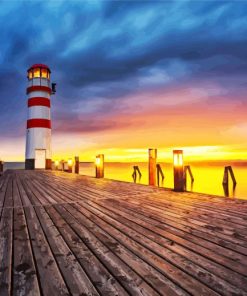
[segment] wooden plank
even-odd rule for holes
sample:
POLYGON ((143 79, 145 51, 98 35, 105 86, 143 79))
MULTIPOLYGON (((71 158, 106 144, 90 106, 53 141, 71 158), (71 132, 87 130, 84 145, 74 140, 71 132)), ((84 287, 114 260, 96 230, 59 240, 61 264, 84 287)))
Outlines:
MULTIPOLYGON (((136 273, 124 262, 117 257, 112 251, 107 244, 103 244, 97 237, 96 234, 99 232, 93 231, 89 231, 90 228, 83 223, 78 223, 68 211, 64 207, 64 205, 54 205, 61 215, 73 229, 77 234, 90 249, 97 257, 123 286, 131 295, 159 295, 155 290, 148 285, 143 278, 142 278, 136 273)), ((115 248, 117 247, 115 244, 115 248)))
POLYGON ((247 257, 240 254, 230 253, 225 254, 225 249, 220 247, 220 246, 209 243, 203 240, 202 239, 198 240, 192 236, 188 237, 185 237, 182 232, 165 226, 161 223, 144 215, 139 213, 138 209, 135 211, 125 203, 121 203, 120 201, 112 200, 108 200, 103 203, 99 201, 94 202, 132 221, 137 223, 154 232, 166 238, 167 239, 187 248, 192 251, 196 253, 200 254, 220 264, 245 275, 247 266, 247 257), (239 263, 241 260, 241 266, 239 263), (207 248, 204 246, 207 245, 207 248))
MULTIPOLYGON (((12 254, 12 243, 13 221, 13 209, 8 207, 9 208, 3 208, 1 220, 0 225, 0 295, 3 296, 7 295, 11 295, 11 276, 12 254)), ((7 186, 6 196, 5 203, 8 205, 12 203, 12 179, 9 179, 7 186)))
POLYGON ((110 295, 108 296, 120 295, 127 296, 128 294, 124 289, 98 259, 94 254, 83 242, 80 238, 66 222, 53 207, 45 206, 47 211, 54 223, 59 230, 64 239, 82 266, 101 295, 110 295))
MULTIPOLYGON (((177 228, 183 231, 188 235, 193 234, 194 238, 204 239, 203 245, 205 242, 207 245, 207 241, 214 243, 228 249, 225 249, 227 253, 229 248, 232 257, 233 251, 236 251, 242 254, 247 255, 247 250, 245 247, 239 246, 235 244, 235 240, 231 239, 233 242, 227 240, 229 236, 225 236, 225 241, 222 237, 218 238, 215 231, 206 229, 207 235, 204 234, 201 228, 194 227, 187 223, 183 223, 179 220, 166 216, 166 212, 163 210, 157 209, 153 207, 145 207, 144 201, 141 203, 129 198, 127 200, 125 197, 125 201, 129 204, 131 204, 132 208, 136 207, 140 211, 146 214, 155 219, 164 223, 170 227, 177 228)), ((60 186, 63 193, 70 192, 70 197, 74 196, 77 201, 78 197, 82 196, 90 198, 90 194, 86 194, 85 188, 81 194, 81 195, 77 194, 71 189, 64 186, 60 186)), ((235 258, 237 261, 240 257, 236 254, 235 258)), ((52 183, 45 183, 51 187, 53 186, 52 183)), ((111 198, 115 197, 111 194, 111 198)), ((90 193, 92 196, 91 192, 90 193)), ((221 250, 222 252, 222 247, 221 250)))
MULTIPOLYGON (((170 199, 170 195, 172 195, 172 203, 177 203, 178 201, 181 205, 183 207, 187 205, 193 206, 194 202, 191 205, 191 202, 185 204, 184 201, 186 199, 177 199, 175 194, 175 196, 174 197, 174 192, 168 191, 163 191, 166 195, 166 199, 164 201, 164 196, 161 197, 163 198, 159 198, 159 195, 155 195, 155 199, 154 200, 152 196, 152 202, 155 202, 158 198, 159 202, 163 202, 163 203, 170 199)), ((111 193, 108 191, 104 191, 101 185, 100 190, 96 189, 91 186, 85 186, 82 184, 77 188, 79 188, 93 191, 98 194, 101 195, 105 193, 111 193)), ((236 214, 235 212, 235 217, 232 212, 231 215, 228 214, 224 211, 220 211, 220 214, 225 216, 229 218, 233 218, 240 219, 239 216, 239 210, 236 214)), ((217 207, 212 210, 212 208, 208 209, 199 207, 200 211, 204 210, 210 212, 210 213, 219 211, 217 207)), ((139 196, 139 192, 138 191, 138 196, 135 196, 135 198, 142 197, 148 198, 151 197, 149 193, 146 197, 144 193, 139 196)), ((121 193, 121 188, 119 188, 117 192, 118 196, 122 196, 126 197, 126 194, 121 193)), ((246 219, 242 219, 242 221, 246 226, 247 220, 246 219)), ((135 192, 131 191, 131 196, 135 195, 135 192)), ((234 223, 238 222, 238 224, 239 224, 241 220, 239 220, 234 222, 234 223)), ((194 207, 193 210, 198 209, 198 204, 197 207, 194 207)), ((127 188, 130 184, 126 183, 125 183, 127 188)), ((218 218, 222 217, 218 215, 218 218)), ((126 187, 125 190, 123 191, 126 191, 126 187)), ((162 191, 162 189, 161 188, 161 193, 162 191)), ((182 193, 185 194, 187 193, 182 193)))
POLYGON ((26 223, 24 211, 21 205, 22 205, 17 186, 16 179, 14 179, 13 186, 13 193, 15 206, 19 206, 14 209, 14 220, 13 249, 13 288, 12 295, 17 295, 15 296, 24 295, 28 296, 35 295, 41 295, 39 288, 37 274, 33 258, 33 254, 32 251, 26 223))
MULTIPOLYGON (((117 239, 119 243, 125 246, 140 258, 156 269, 178 285, 183 282, 183 287, 187 292, 196 294, 197 293, 201 295, 219 295, 212 290, 188 275, 172 264, 156 255, 152 252, 138 243, 127 235, 119 231, 115 228, 109 224, 105 222, 97 216, 83 207, 78 205, 80 212, 74 208, 70 205, 65 205, 66 209, 73 214, 80 223, 87 225, 87 228, 94 230, 98 234, 102 228, 113 238, 117 239), (98 225, 97 232, 94 225, 90 225, 86 219, 86 218, 92 221, 98 225)), ((103 240, 106 234, 104 233, 102 238, 103 240)))
MULTIPOLYGON (((41 290, 43 295, 59 295, 64 296, 69 295, 69 291, 62 277, 51 250, 44 234, 43 231, 33 207, 25 207, 24 210, 26 218, 27 225, 30 237, 36 265, 39 277, 40 285, 41 290)), ((21 182, 17 182, 21 192, 21 199, 24 195, 24 200, 30 199, 31 195, 32 195, 28 189, 29 188, 24 188, 21 182)))
MULTIPOLYGON (((44 208, 40 206, 34 209, 39 220, 50 247, 62 274, 71 294, 75 295, 79 295, 80 293, 84 293, 87 295, 99 295, 97 291, 92 284, 87 275, 77 261, 73 253, 68 246, 60 234, 60 233, 54 224, 44 208)), ((40 201, 44 197, 34 188, 29 181, 28 186, 33 195, 35 195, 40 201)))
MULTIPOLYGON (((167 279, 162 276, 150 266, 149 266, 144 262, 134 255, 121 246, 119 246, 119 250, 121 250, 121 252, 117 252, 116 255, 121 258, 124 262, 128 262, 128 265, 131 261, 135 267, 135 269, 138 268, 138 273, 142 275, 146 280, 162 293, 164 293, 165 290, 169 295, 173 295, 175 290, 176 291, 176 295, 180 295, 180 294, 184 295, 185 292, 180 290, 171 282, 167 279)), ((116 242, 112 242, 107 245, 114 246, 113 251, 114 252, 116 248, 115 247, 117 243, 116 242)), ((72 218, 68 219, 71 223, 72 219, 72 218)))
MULTIPOLYGON (((128 235, 132 240, 132 242, 136 241, 138 243, 151 251, 155 254, 155 253, 182 270, 211 288, 220 293, 224 289, 226 295, 232 295, 233 292, 236 291, 240 292, 237 287, 227 282, 213 273, 205 269, 210 264, 207 264, 205 268, 200 267, 200 261, 198 264, 194 264, 191 260, 186 259, 186 257, 178 255, 178 254, 169 250, 165 247, 167 243, 163 246, 153 241, 142 235, 136 231, 129 228, 122 224, 120 217, 116 220, 111 218, 107 215, 101 212, 94 208, 90 208, 83 204, 83 209, 82 213, 86 216, 85 210, 85 206, 92 216, 92 213, 96 215, 93 219, 98 222, 103 223, 105 229, 108 225, 101 221, 100 221, 99 217, 109 224, 115 228, 111 227, 112 235, 119 238, 119 231, 128 235)), ((241 282, 241 277, 239 277, 239 281, 244 287, 244 278, 241 282)), ((223 267, 221 272, 224 273, 223 267)), ((216 269, 215 267, 214 271, 215 273, 216 269)), ((229 271, 229 276, 231 274, 229 271)))
MULTIPOLYGON (((172 240, 162 237, 157 233, 154 232, 154 226, 149 227, 149 224, 144 222, 136 217, 132 218, 131 214, 125 214, 121 211, 116 210, 115 208, 111 206, 107 209, 103 203, 103 205, 99 205, 94 202, 87 201, 92 208, 90 209, 96 209, 105 214, 116 220, 125 226, 130 227, 130 229, 135 231, 147 238, 160 245, 155 250, 160 254, 159 250, 160 246, 168 249, 184 257, 203 268, 227 281, 233 285, 247 291, 247 280, 245 276, 247 271, 247 266, 245 265, 238 269, 242 274, 241 276, 238 272, 234 272, 230 269, 226 268, 222 265, 216 263, 201 255, 196 253, 196 248, 192 251, 177 244, 172 240)), ((230 261, 228 265, 233 264, 237 262, 230 261)), ((220 262, 224 264, 227 260, 225 257, 225 260, 220 262)), ((235 265, 239 267, 239 264, 235 265)))
MULTIPOLYGON (((75 261, 79 264, 96 287, 99 294, 104 294, 93 278, 95 276, 102 280, 99 276, 99 266, 93 274, 85 266, 89 261, 81 258, 84 254, 91 255, 97 265, 102 266, 113 277, 120 288, 132 295, 147 294, 154 292, 168 295, 179 294, 183 295, 187 292, 196 295, 236 295, 247 295, 246 273, 247 257, 247 227, 247 202, 230 201, 215 197, 191 193, 175 194, 174 192, 145 186, 107 180, 101 180, 61 173, 29 171, 20 173, 17 182, 18 186, 24 187, 23 199, 26 203, 39 205, 35 210, 41 228, 58 270, 69 294, 71 283, 65 281, 69 274, 62 270, 68 259, 55 257, 61 248, 60 242, 70 250, 75 261), (136 287, 131 286, 130 282, 134 275, 136 287), (57 234, 59 238, 59 244, 54 238, 57 234), (39 206, 46 205, 45 209, 39 206), (75 242, 70 240, 75 237, 75 242), (138 285, 138 280, 143 286, 138 285), (80 248, 83 242, 82 252, 80 248), (119 264, 118 270, 115 264, 119 264)), ((19 207, 17 196, 13 190, 13 199, 6 202, 9 210, 13 204, 19 207)), ((116 290, 108 290, 114 294, 116 290)))

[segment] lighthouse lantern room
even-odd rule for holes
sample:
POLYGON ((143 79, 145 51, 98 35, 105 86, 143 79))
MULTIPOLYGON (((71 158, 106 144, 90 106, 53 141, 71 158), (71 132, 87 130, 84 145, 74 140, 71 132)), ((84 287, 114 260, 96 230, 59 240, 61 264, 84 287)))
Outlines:
POLYGON ((50 76, 51 72, 48 66, 41 64, 36 64, 28 69, 27 74, 28 82, 27 93, 28 117, 27 121, 26 142, 25 169, 51 169, 51 134, 50 97, 53 92, 52 91, 50 80, 50 76))

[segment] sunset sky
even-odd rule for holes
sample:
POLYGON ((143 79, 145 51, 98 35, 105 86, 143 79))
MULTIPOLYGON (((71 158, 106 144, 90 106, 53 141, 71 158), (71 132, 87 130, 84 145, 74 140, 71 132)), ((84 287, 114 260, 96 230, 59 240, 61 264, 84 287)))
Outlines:
POLYGON ((57 93, 52 98, 52 138, 54 159, 80 155, 81 160, 91 161, 98 152, 105 153, 106 160, 123 161, 145 160, 147 156, 147 148, 158 148, 160 158, 170 161, 173 148, 184 148, 188 159, 194 160, 247 159, 247 6, 245 1, 75 1, 0 1, 0 158, 9 161, 24 160, 27 107, 25 93, 27 85, 26 70, 34 63, 45 63, 51 68, 53 81, 57 83, 57 93))

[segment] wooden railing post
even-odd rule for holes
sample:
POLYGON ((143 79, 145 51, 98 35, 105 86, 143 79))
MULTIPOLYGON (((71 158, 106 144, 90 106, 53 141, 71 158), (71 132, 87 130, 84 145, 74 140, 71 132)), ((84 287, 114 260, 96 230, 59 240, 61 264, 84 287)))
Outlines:
POLYGON ((75 174, 79 174, 79 156, 75 156, 75 174))
POLYGON ((104 155, 102 154, 100 154, 96 156, 96 162, 95 160, 96 170, 96 178, 104 178, 104 155))
POLYGON ((185 191, 184 190, 184 174, 183 155, 183 150, 173 150, 173 158, 174 176, 174 191, 181 192, 185 191))
POLYGON ((149 149, 149 185, 154 186, 156 185, 156 167, 157 153, 157 149, 149 149))
POLYGON ((0 160, 0 173, 4 172, 3 171, 3 161, 0 160))

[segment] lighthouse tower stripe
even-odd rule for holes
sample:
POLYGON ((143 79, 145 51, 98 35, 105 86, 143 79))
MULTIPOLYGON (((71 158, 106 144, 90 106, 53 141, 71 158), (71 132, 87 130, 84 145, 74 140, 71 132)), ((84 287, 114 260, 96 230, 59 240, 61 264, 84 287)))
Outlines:
POLYGON ((28 108, 28 119, 35 119, 37 118, 50 119, 50 108, 42 106, 33 106, 28 108))
POLYGON ((38 91, 44 91, 49 93, 50 95, 51 93, 51 88, 46 86, 31 86, 27 88, 27 94, 31 93, 29 92, 38 91))
POLYGON ((44 128, 51 129, 51 121, 47 119, 28 119, 27 122, 27 129, 34 128, 44 128))
POLYGON ((28 98, 39 97, 47 98, 50 99, 50 94, 44 91, 34 91, 28 94, 28 98))
POLYGON ((50 108, 50 99, 42 97, 31 97, 33 98, 29 98, 28 101, 28 107, 37 106, 45 106, 50 108))

